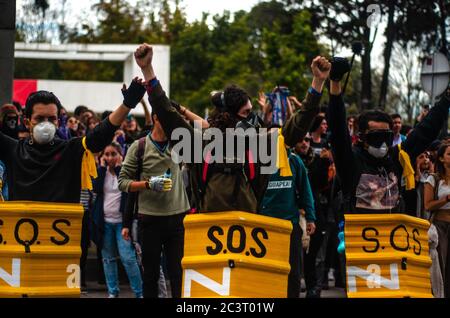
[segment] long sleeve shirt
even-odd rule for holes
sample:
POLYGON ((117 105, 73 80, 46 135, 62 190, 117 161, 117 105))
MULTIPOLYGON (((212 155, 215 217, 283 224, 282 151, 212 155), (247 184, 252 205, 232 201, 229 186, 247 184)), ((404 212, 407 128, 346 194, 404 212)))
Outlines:
MULTIPOLYGON (((221 189, 213 188, 209 189, 209 182, 204 191, 203 199, 198 197, 198 193, 194 195, 199 203, 198 208, 200 212, 207 212, 228 211, 238 209, 242 211, 256 212, 261 202, 269 181, 270 174, 264 174, 260 173, 260 168, 263 164, 256 159, 256 178, 251 182, 251 187, 243 187, 237 191, 238 197, 233 197, 233 186, 225 186, 221 189)), ((148 88, 149 101, 161 124, 166 134, 170 139, 174 131, 178 128, 183 128, 190 133, 192 144, 194 145, 195 135, 193 127, 188 124, 171 104, 160 84, 157 82, 148 88)), ((285 144, 292 147, 302 138, 306 135, 315 117, 319 111, 319 106, 321 95, 315 92, 308 92, 303 103, 303 108, 295 112, 282 128, 282 133, 285 139, 285 144)), ((193 148, 192 155, 192 159, 189 163, 191 170, 191 183, 193 188, 198 190, 202 188, 201 181, 203 169, 203 163, 195 163, 195 156, 199 156, 203 161, 202 153, 207 144, 203 142, 202 149, 198 150, 193 148)), ((232 175, 229 180, 229 184, 234 184, 232 175)))
POLYGON ((170 147, 168 147, 162 151, 152 142, 149 136, 147 135, 145 149, 143 157, 141 179, 136 180, 136 173, 138 165, 136 152, 137 153, 139 141, 135 141, 129 149, 119 175, 119 189, 124 192, 129 192, 132 181, 149 180, 152 176, 160 176, 170 169, 172 182, 172 189, 167 192, 157 192, 150 190, 144 190, 140 192, 138 198, 139 214, 158 216, 169 216, 183 213, 188 211, 190 207, 181 172, 179 165, 172 160, 170 147))
MULTIPOLYGON (((41 145, 34 143, 30 143, 30 139, 18 141, 7 136, 0 132, 0 158, 4 163, 8 172, 9 200, 14 201, 21 200, 47 202, 74 203, 80 203, 81 177, 81 167, 82 157, 85 151, 82 144, 82 138, 75 138, 68 141, 55 138, 51 144, 41 145)), ((112 125, 109 119, 104 119, 86 138, 87 148, 94 153, 102 151, 112 140, 117 127, 112 125)))
MULTIPOLYGON (((348 204, 345 213, 386 213, 393 212, 402 213, 402 206, 400 188, 400 182, 403 172, 399 159, 399 146, 391 147, 387 156, 381 160, 373 157, 361 146, 352 147, 351 138, 346 123, 346 113, 342 95, 337 96, 331 95, 328 110, 328 122, 330 133, 330 140, 337 172, 341 181, 344 197, 348 204)), ((437 138, 444 122, 448 117, 448 109, 450 105, 449 97, 443 97, 422 121, 418 124, 401 145, 402 149, 408 153, 412 162, 437 138)))

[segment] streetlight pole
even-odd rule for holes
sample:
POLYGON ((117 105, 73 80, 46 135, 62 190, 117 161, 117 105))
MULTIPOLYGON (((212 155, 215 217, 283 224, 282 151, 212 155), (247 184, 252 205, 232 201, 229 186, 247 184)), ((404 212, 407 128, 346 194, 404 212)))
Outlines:
POLYGON ((15 31, 16 9, 16 0, 0 0, 0 74, 0 106, 6 103, 10 103, 12 100, 14 65, 14 53, 15 31))

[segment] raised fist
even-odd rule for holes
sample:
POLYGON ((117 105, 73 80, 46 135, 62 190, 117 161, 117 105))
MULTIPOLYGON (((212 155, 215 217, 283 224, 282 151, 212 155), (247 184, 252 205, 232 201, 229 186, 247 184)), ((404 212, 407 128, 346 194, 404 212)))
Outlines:
POLYGON ((134 55, 136 62, 141 69, 151 65, 153 57, 153 50, 152 46, 148 45, 149 44, 144 43, 137 48, 134 54, 134 55))
POLYGON ((325 80, 328 78, 331 68, 331 64, 326 58, 319 56, 317 56, 313 61, 311 65, 312 72, 314 77, 321 80, 325 80))

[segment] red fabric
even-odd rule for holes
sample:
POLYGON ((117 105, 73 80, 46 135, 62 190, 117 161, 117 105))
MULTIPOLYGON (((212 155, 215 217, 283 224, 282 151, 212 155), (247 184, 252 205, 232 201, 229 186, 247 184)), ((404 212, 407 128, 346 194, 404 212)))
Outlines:
POLYGON ((13 87, 13 101, 18 101, 21 105, 25 105, 27 98, 29 94, 37 91, 37 80, 24 80, 20 79, 22 80, 14 80, 13 87))
POLYGON ((211 152, 208 152, 207 156, 204 162, 203 168, 202 179, 203 182, 206 183, 208 170, 210 159, 211 161, 211 152))

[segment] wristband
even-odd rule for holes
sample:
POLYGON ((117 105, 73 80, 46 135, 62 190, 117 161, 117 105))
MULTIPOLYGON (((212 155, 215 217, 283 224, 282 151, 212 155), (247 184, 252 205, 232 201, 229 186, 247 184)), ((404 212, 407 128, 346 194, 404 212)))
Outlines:
POLYGON ((322 96, 322 93, 320 93, 312 87, 311 86, 308 90, 309 93, 313 95, 320 96, 322 96))
POLYGON ((156 77, 154 78, 150 80, 149 79, 148 85, 153 88, 157 85, 158 81, 159 82, 157 78, 156 77))

